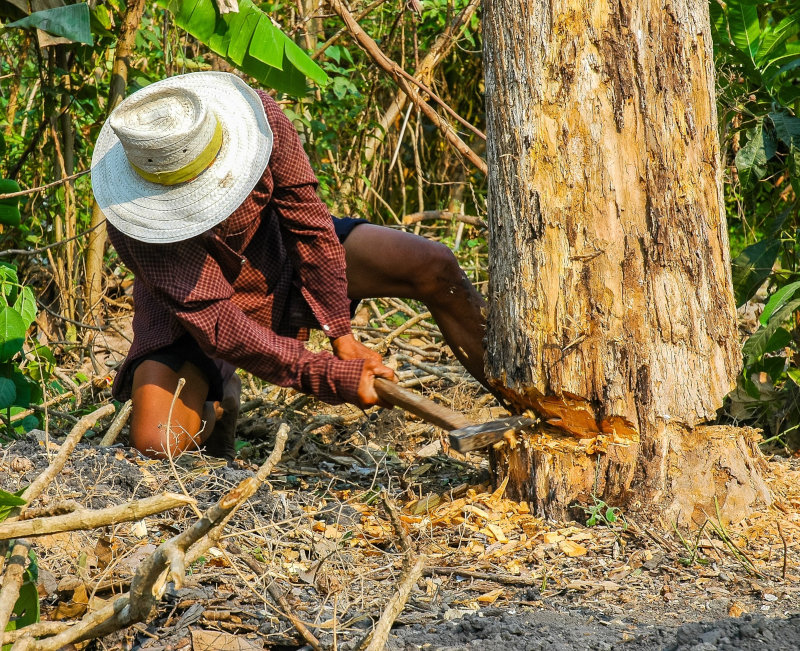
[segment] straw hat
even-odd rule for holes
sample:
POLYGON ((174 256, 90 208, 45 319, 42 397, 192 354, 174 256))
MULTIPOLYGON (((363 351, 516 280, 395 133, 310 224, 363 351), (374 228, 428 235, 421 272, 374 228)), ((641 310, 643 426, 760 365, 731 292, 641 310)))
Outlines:
POLYGON ((184 240, 206 231, 224 220, 244 201, 264 172, 272 150, 273 136, 259 95, 235 75, 219 72, 198 72, 169 78, 152 84, 125 99, 113 112, 102 128, 93 153, 91 173, 94 194, 100 208, 110 222, 123 233, 143 242, 166 243, 184 240))

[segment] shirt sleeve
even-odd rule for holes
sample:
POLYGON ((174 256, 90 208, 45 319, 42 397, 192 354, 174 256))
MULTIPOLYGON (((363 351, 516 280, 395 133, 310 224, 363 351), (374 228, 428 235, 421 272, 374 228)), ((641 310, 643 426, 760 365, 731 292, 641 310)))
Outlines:
POLYGON ((347 294, 347 285, 344 249, 335 232, 329 210, 316 194, 317 181, 296 131, 291 123, 272 99, 265 96, 264 103, 274 140, 269 167, 274 182, 270 205, 278 216, 288 253, 298 275, 302 294, 326 335, 332 339, 351 333, 350 314, 350 300, 347 294))
POLYGON ((121 259, 135 272, 137 282, 143 283, 155 300, 171 312, 207 355, 224 360, 272 383, 297 389, 332 404, 357 401, 357 390, 363 367, 363 360, 341 360, 326 351, 314 353, 306 349, 298 340, 280 336, 249 318, 231 299, 234 291, 220 267, 197 238, 173 244, 146 244, 118 234, 113 240, 121 259))

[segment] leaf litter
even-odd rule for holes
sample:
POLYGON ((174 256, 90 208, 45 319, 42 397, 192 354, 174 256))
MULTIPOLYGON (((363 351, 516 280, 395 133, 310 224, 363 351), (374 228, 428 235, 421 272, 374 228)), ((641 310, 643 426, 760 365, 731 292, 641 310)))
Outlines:
MULTIPOLYGON (((131 522, 115 522, 98 529, 49 534, 31 539, 38 557, 42 620, 67 623, 100 611, 129 589, 136 572, 164 541, 192 526, 196 516, 252 475, 273 446, 280 423, 288 423, 289 435, 283 456, 266 481, 229 522, 218 540, 187 566, 182 586, 166 583, 162 597, 146 621, 106 635, 96 648, 188 649, 304 648, 315 640, 319 648, 365 649, 371 632, 411 568, 410 558, 425 557, 418 579, 411 584, 385 643, 391 649, 521 648, 723 648, 796 648, 800 629, 800 459, 775 458, 770 465, 775 504, 737 524, 724 526, 712 517, 700 532, 662 532, 626 512, 617 521, 588 527, 582 522, 549 523, 504 495, 504 486, 491 487, 485 457, 448 452, 442 432, 396 410, 364 413, 350 406, 329 407, 289 390, 260 386, 250 378, 238 435, 245 443, 235 467, 199 454, 183 454, 173 463, 149 460, 123 445, 99 447, 100 434, 78 445, 59 474, 33 506, 50 513, 71 500, 86 509, 101 509, 166 493, 187 494, 195 502, 131 522)), ((396 364, 401 380, 481 421, 498 415, 498 407, 455 366, 442 364, 448 357, 432 326, 423 320, 404 333, 425 368, 401 360, 396 364)), ((53 417, 49 436, 37 431, 4 447, 0 459, 0 487, 12 493, 31 483, 49 465, 59 446, 59 421, 53 417)))

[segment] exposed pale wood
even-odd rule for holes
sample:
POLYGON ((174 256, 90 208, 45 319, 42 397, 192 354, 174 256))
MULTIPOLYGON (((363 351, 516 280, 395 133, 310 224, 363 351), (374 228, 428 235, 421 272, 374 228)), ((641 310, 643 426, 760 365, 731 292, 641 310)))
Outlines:
MULTIPOLYGON (((489 179, 490 307, 488 322, 488 375, 518 409, 533 408, 551 423, 580 438, 608 431, 630 438, 639 433, 641 444, 600 455, 600 462, 568 452, 519 448, 494 460, 512 476, 509 489, 551 515, 567 515, 568 504, 594 490, 596 473, 605 497, 629 504, 654 504, 690 520, 697 504, 708 504, 697 487, 725 492, 720 483, 687 476, 692 448, 708 430, 691 428, 712 419, 735 380, 741 360, 737 337, 726 228, 721 197, 721 179, 708 3, 701 0, 586 2, 537 0, 521 4, 503 0, 486 0, 484 32, 489 179)), ((751 503, 767 500, 745 435, 702 442, 702 455, 753 465, 751 503)), ((744 495, 726 517, 740 518, 746 510, 744 495)))

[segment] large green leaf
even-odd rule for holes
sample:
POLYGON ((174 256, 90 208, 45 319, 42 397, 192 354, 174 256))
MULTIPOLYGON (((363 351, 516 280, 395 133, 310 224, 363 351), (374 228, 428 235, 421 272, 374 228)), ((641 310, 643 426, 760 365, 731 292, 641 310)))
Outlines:
POLYGON ((775 312, 783 308, 787 303, 791 301, 800 290, 800 281, 783 286, 771 295, 759 319, 761 325, 766 326, 775 312))
POLYGON ((15 384, 11 379, 4 377, 0 377, 0 409, 6 409, 14 405, 16 398, 16 388, 15 384))
POLYGON ((289 61, 293 64, 293 66, 306 76, 320 85, 326 84, 328 78, 325 72, 297 45, 290 39, 284 36, 285 40, 285 52, 289 61))
POLYGON ((0 361, 5 361, 10 359, 18 352, 22 349, 27 328, 23 319, 18 312, 11 307, 0 304, 0 361))
POLYGON ((93 41, 92 37, 89 8, 87 3, 79 3, 35 12, 19 20, 5 25, 6 29, 11 27, 26 28, 37 28, 54 35, 63 37, 72 41, 91 45, 93 41))
MULTIPOLYGON (((21 222, 21 215, 18 206, 19 202, 19 198, 7 198, 5 199, 0 199, 0 224, 5 224, 13 226, 18 226, 21 222)), ((20 187, 15 180, 9 179, 0 179, 0 194, 8 194, 20 191, 20 187)))
POLYGON ((736 47, 753 58, 758 49, 758 44, 760 33, 759 19, 756 7, 751 3, 740 0, 729 0, 726 2, 730 35, 736 47))
POLYGON ((757 126, 747 131, 748 141, 736 154, 735 162, 742 184, 746 187, 756 180, 761 179, 766 171, 766 164, 774 155, 776 151, 776 145, 771 133, 763 127, 763 123, 759 122, 757 126))
POLYGON ((779 52, 780 48, 788 39, 796 34, 800 29, 800 14, 794 13, 783 19, 778 25, 773 28, 766 28, 761 35, 758 49, 755 55, 755 61, 760 65, 769 64, 769 57, 779 52))
POLYGON ((775 132, 779 140, 791 148, 800 148, 800 118, 797 118, 784 111, 776 112, 768 114, 775 128, 775 132))
POLYGON ((710 0, 709 9, 712 32, 715 41, 719 41, 722 34, 727 34, 727 18, 721 6, 717 0, 710 0))
POLYGON ((261 17, 257 11, 241 12, 232 15, 240 19, 229 22, 229 28, 232 34, 228 48, 227 56, 237 67, 241 65, 248 50, 255 30, 260 21, 261 17))
POLYGON ((283 65, 284 36, 272 23, 267 15, 261 15, 255 30, 249 48, 249 54, 254 58, 268 65, 281 70, 283 65))
POLYGON ((747 340, 743 346, 742 351, 747 361, 747 367, 758 360, 768 349, 768 345, 774 333, 800 306, 800 299, 793 299, 772 313, 766 325, 761 327, 747 340))
POLYGON ((750 299, 769 276, 780 251, 780 240, 773 238, 768 238, 747 247, 731 262, 736 305, 740 306, 750 299))
POLYGON ((214 52, 227 59, 230 63, 267 86, 295 95, 303 95, 308 91, 305 76, 322 85, 328 81, 327 75, 304 51, 272 24, 268 16, 250 0, 239 0, 239 11, 220 15, 214 0, 158 0, 158 4, 166 8, 173 14, 176 24, 203 42, 214 52))
POLYGON ((23 287, 18 295, 13 307, 21 316, 25 325, 26 330, 34 320, 37 312, 36 301, 33 291, 28 286, 23 287))

